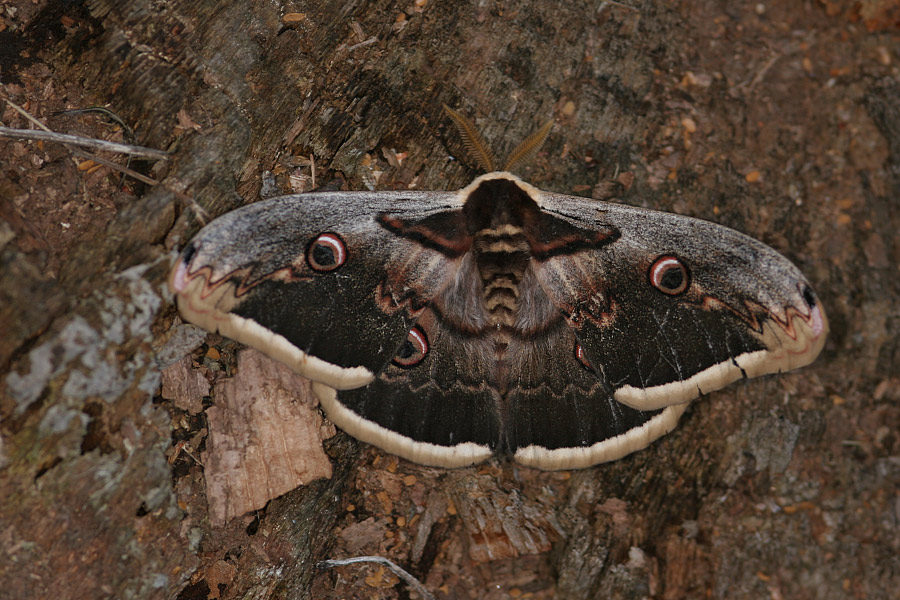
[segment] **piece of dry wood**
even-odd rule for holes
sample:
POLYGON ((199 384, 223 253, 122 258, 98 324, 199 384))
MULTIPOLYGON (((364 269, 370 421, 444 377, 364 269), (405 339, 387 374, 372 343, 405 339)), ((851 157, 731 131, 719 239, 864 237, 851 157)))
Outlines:
POLYGON ((486 474, 473 477, 455 477, 450 493, 465 526, 469 542, 469 556, 473 562, 484 562, 549 551, 553 542, 563 536, 564 532, 553 511, 529 498, 524 497, 515 491, 507 492, 499 489, 494 478, 486 474))
POLYGON ((221 524, 236 516, 264 507, 269 500, 316 479, 332 477, 331 462, 322 449, 322 441, 334 434, 333 426, 324 424, 309 382, 282 365, 250 348, 238 354, 238 371, 234 377, 217 383, 214 389, 215 405, 207 410, 209 437, 203 459, 211 521, 221 524))
POLYGON ((208 381, 199 370, 192 368, 191 356, 185 356, 184 358, 162 370, 161 376, 162 380, 162 389, 161 394, 163 398, 172 400, 177 407, 192 414, 196 414, 202 411, 202 397, 209 395, 210 387, 208 381))

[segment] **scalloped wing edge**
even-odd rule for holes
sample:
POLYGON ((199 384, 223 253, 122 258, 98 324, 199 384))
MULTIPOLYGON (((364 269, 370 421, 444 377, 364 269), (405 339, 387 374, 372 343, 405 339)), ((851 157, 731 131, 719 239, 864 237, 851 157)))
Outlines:
POLYGON ((722 388, 737 380, 793 370, 809 364, 814 361, 824 346, 828 331, 828 322, 818 303, 806 316, 792 310, 787 312, 788 317, 784 324, 773 318, 764 322, 759 338, 768 349, 744 353, 733 357, 728 361, 718 363, 685 379, 647 388, 640 388, 629 385, 622 386, 614 392, 614 399, 638 410, 654 410, 683 403, 722 388))
POLYGON ((237 303, 233 285, 221 283, 210 289, 207 278, 201 271, 190 276, 187 264, 179 257, 178 262, 169 279, 169 288, 175 295, 179 311, 184 319, 196 325, 235 340, 262 352, 272 358, 281 362, 302 376, 338 389, 352 389, 372 383, 376 375, 363 366, 351 367, 340 367, 302 351, 284 337, 247 318, 223 310, 218 307, 223 306, 230 311, 237 303))
POLYGON ((631 429, 617 436, 596 443, 590 446, 549 449, 536 445, 532 445, 518 449, 513 458, 522 465, 547 470, 578 469, 592 466, 597 464, 616 460, 634 452, 644 449, 657 439, 675 429, 681 416, 690 403, 684 403, 668 407, 639 427, 631 429))
POLYGON ((372 421, 365 419, 341 403, 334 388, 317 382, 311 387, 331 421, 347 433, 360 440, 378 447, 390 453, 419 464, 451 468, 463 467, 482 462, 494 455, 494 451, 488 446, 467 442, 451 446, 444 446, 418 441, 390 430, 372 421))

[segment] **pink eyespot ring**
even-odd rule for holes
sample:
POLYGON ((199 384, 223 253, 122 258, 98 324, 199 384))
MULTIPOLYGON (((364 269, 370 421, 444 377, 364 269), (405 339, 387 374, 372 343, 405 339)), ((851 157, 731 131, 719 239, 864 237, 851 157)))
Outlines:
POLYGON ((429 351, 429 345, 427 337, 424 331, 418 326, 414 326, 409 332, 407 339, 393 358, 392 363, 402 368, 410 368, 415 366, 422 362, 429 351))
POLYGON ((648 274, 649 280, 651 285, 658 290, 668 295, 676 296, 686 291, 690 284, 690 277, 687 268, 681 260, 674 256, 670 255, 664 255, 657 258, 650 268, 648 274))
POLYGON ((317 272, 328 272, 336 270, 346 262, 347 258, 347 250, 344 241, 335 233, 321 233, 308 245, 306 253, 306 260, 311 269, 317 272))

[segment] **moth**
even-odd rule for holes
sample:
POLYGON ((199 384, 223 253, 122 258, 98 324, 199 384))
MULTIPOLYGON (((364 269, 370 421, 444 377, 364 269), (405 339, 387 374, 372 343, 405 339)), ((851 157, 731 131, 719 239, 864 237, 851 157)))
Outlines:
POLYGON ((352 436, 417 463, 448 467, 471 465, 499 454, 540 469, 582 468, 628 455, 673 429, 690 401, 739 379, 795 369, 813 361, 823 347, 829 325, 819 300, 800 271, 777 251, 734 230, 702 220, 652 210, 541 191, 508 172, 492 170, 459 191, 317 192, 263 200, 227 213, 203 228, 184 248, 170 273, 169 284, 184 319, 260 350, 308 379, 329 418, 352 436))

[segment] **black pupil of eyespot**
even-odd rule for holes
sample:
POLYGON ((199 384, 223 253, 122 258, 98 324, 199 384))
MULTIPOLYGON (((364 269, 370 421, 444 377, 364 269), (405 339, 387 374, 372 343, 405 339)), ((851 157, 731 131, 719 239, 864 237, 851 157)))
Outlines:
POLYGON ((404 359, 408 359, 413 356, 417 354, 416 348, 411 341, 407 340, 400 348, 397 354, 397 358, 404 359))
POLYGON ((316 243, 312 252, 313 259, 316 264, 323 266, 333 265, 336 261, 334 250, 326 244, 320 243, 316 243))
POLYGON ((660 280, 661 287, 671 290, 677 289, 684 283, 684 277, 681 268, 674 266, 666 269, 660 280))

